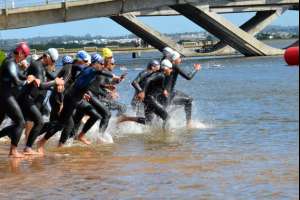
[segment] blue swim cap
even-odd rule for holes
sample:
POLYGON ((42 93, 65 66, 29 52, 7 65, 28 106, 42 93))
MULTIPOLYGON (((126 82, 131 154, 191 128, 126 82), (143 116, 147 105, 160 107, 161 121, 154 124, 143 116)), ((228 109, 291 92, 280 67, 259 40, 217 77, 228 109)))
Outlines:
POLYGON ((76 59, 79 60, 86 62, 88 62, 90 58, 90 56, 87 52, 82 50, 83 51, 79 51, 76 56, 76 59))
POLYGON ((63 57, 62 60, 63 65, 70 64, 74 63, 73 62, 73 58, 70 56, 67 55, 63 57))
POLYGON ((104 64, 104 60, 100 54, 93 54, 91 58, 92 63, 97 63, 104 64))
POLYGON ((151 60, 153 61, 149 62, 147 68, 150 69, 154 66, 160 66, 160 62, 156 60, 151 60))

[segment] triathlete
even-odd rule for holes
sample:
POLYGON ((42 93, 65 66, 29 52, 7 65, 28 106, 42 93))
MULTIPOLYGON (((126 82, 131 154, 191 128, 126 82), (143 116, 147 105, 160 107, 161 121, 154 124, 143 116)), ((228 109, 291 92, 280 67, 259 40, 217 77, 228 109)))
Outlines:
MULTIPOLYGON (((85 135, 93 126, 98 120, 101 120, 99 130, 102 134, 106 131, 111 117, 111 113, 109 109, 103 103, 99 101, 99 97, 102 93, 102 91, 106 88, 102 88, 101 84, 103 79, 106 79, 107 77, 102 75, 98 75, 94 81, 91 84, 88 95, 89 95, 89 101, 83 100, 78 107, 76 113, 74 117, 75 127, 78 128, 82 119, 85 115, 90 116, 88 120, 85 124, 82 130, 78 136, 77 139, 83 143, 89 145, 92 143, 86 139, 85 135)), ((91 67, 104 69, 104 61, 102 57, 98 54, 94 54, 92 57, 92 62, 91 67)))
MULTIPOLYGON (((49 101, 51 106, 50 121, 57 121, 59 118, 59 114, 62 108, 63 104, 63 96, 64 96, 62 92, 58 92, 57 90, 54 90, 51 95, 49 101)), ((62 58, 62 62, 63 66, 62 68, 57 75, 58 78, 62 78, 65 82, 65 87, 68 87, 69 82, 71 78, 71 73, 73 62, 74 62, 72 57, 66 55, 62 58)))
MULTIPOLYGON (((101 95, 101 102, 102 102, 110 109, 108 110, 117 111, 117 116, 119 117, 125 114, 127 110, 127 106, 115 100, 119 97, 117 90, 116 85, 120 83, 124 80, 125 80, 127 74, 126 73, 122 75, 121 74, 121 79, 117 80, 113 80, 109 78, 104 79, 101 85, 103 88, 107 88, 105 89, 102 97, 101 95)), ((113 57, 113 52, 109 49, 104 47, 102 56, 104 60, 104 69, 112 73, 114 71, 115 65, 115 61, 113 57)))
POLYGON ((137 95, 140 94, 143 90, 143 89, 146 79, 154 73, 160 70, 160 62, 155 60, 153 60, 148 64, 147 69, 146 69, 138 74, 138 75, 132 83, 132 87, 133 86, 135 90, 135 94, 131 102, 131 103, 133 110, 137 111, 138 116, 140 113, 141 108, 140 108, 142 105, 140 99, 139 101, 140 97, 137 95))
POLYGON ((84 68, 73 84, 67 90, 65 94, 64 101, 64 106, 61 112, 58 122, 52 122, 47 131, 46 135, 39 141, 38 146, 38 151, 42 154, 44 154, 44 148, 47 141, 59 131, 64 129, 59 144, 60 147, 64 145, 68 138, 69 138, 73 128, 74 127, 73 114, 76 109, 78 105, 86 95, 91 84, 95 79, 99 75, 103 75, 111 78, 115 77, 111 73, 104 71, 102 71, 100 66, 95 67, 97 68, 89 67, 84 68))
POLYGON ((36 61, 33 61, 30 65, 27 70, 27 76, 31 75, 35 77, 39 80, 38 84, 39 88, 38 88, 33 84, 27 86, 23 88, 22 93, 18 99, 19 104, 25 117, 26 121, 32 121, 34 124, 28 136, 28 138, 24 152, 26 154, 37 154, 37 152, 33 151, 32 147, 42 128, 44 124, 43 117, 41 111, 42 106, 43 108, 43 101, 45 98, 48 90, 52 87, 56 86, 58 90, 63 90, 64 81, 62 79, 58 78, 51 82, 47 82, 46 77, 46 68, 50 65, 55 65, 55 63, 59 57, 58 50, 51 48, 45 52, 41 58, 36 61))
POLYGON ((0 133, 0 138, 5 136, 9 136, 11 140, 11 146, 9 154, 11 157, 18 158, 25 156, 17 151, 17 148, 25 123, 24 117, 15 96, 13 94, 15 90, 19 90, 20 86, 25 86, 35 81, 35 77, 29 75, 26 80, 23 81, 19 79, 19 73, 18 64, 27 58, 30 54, 30 50, 29 46, 25 43, 20 43, 15 49, 13 53, 9 57, 5 59, 0 69, 0 105, 2 105, 0 111, 0 125, 1 125, 6 115, 12 120, 14 124, 1 130, 0 133))
MULTIPOLYGON (((60 118, 61 117, 59 117, 64 105, 63 106, 64 98, 65 94, 75 81, 77 78, 86 67, 88 67, 90 61, 90 57, 92 57, 85 51, 78 51, 76 55, 75 59, 72 65, 71 66, 71 73, 69 76, 69 65, 65 65, 62 72, 58 74, 58 77, 62 76, 61 78, 66 76, 65 85, 64 84, 65 90, 60 99, 54 96, 50 97, 51 101, 51 103, 53 103, 54 110, 50 113, 51 118, 50 122, 46 123, 40 133, 40 135, 41 135, 47 131, 55 121, 57 124, 60 118)), ((75 131, 74 127, 68 126, 65 127, 68 129, 64 129, 62 133, 62 137, 71 133, 70 137, 75 135, 75 131)), ((62 138, 61 138, 61 140, 67 140, 62 138)), ((69 62, 71 61, 67 61, 65 62, 69 62)))
POLYGON ((119 124, 127 121, 131 121, 136 122, 142 124, 148 124, 152 122, 154 118, 154 114, 160 117, 164 122, 163 127, 165 130, 167 121, 169 119, 169 115, 164 106, 167 100, 164 95, 165 87, 165 81, 168 76, 172 73, 172 64, 169 60, 164 60, 161 64, 161 68, 160 72, 153 73, 150 77, 147 78, 141 92, 138 94, 140 101, 144 101, 145 111, 145 117, 123 117, 119 120, 119 124))
POLYGON ((192 127, 192 106, 193 98, 178 90, 175 90, 175 88, 178 78, 179 75, 186 79, 187 80, 192 80, 197 73, 197 72, 201 70, 201 65, 199 64, 195 64, 194 66, 194 70, 188 73, 180 67, 180 64, 182 64, 182 60, 180 54, 174 51, 171 57, 172 62, 173 66, 173 70, 170 77, 167 78, 166 89, 168 89, 164 92, 166 96, 169 96, 168 104, 171 105, 175 105, 184 106, 186 115, 187 127, 190 128, 192 127))

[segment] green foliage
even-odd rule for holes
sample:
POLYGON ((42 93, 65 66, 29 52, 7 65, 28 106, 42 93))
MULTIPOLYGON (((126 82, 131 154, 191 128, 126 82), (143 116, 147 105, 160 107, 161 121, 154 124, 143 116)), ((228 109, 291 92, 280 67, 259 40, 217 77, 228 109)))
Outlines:
POLYGON ((0 66, 1 66, 3 62, 6 58, 6 53, 4 51, 0 50, 0 66))

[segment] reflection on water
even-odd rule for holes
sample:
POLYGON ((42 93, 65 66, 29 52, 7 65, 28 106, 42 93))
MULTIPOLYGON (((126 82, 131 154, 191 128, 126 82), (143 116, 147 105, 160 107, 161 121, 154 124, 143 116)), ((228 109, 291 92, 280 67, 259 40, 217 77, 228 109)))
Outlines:
MULTIPOLYGON (((194 131, 188 131, 183 128, 184 122, 184 116, 181 110, 176 112, 176 117, 172 119, 170 132, 164 133, 156 129, 145 132, 143 128, 133 124, 128 124, 118 128, 110 127, 109 132, 114 135, 115 143, 110 145, 95 144, 91 147, 83 147, 76 144, 66 148, 58 150, 52 145, 48 146, 49 154, 43 158, 32 157, 21 160, 12 160, 7 158, 8 145, 0 142, 0 199, 138 199, 294 199, 298 199, 299 193, 299 68, 287 68, 281 58, 238 58, 234 59, 222 59, 211 61, 202 60, 204 69, 193 82, 180 81, 178 87, 195 97, 194 117, 197 122, 194 131), (210 67, 218 63, 223 67, 210 67)), ((132 96, 132 92, 126 83, 121 87, 121 96, 126 97, 132 96)), ((129 67, 129 82, 139 72, 129 67)), ((136 68, 144 66, 146 61, 141 60, 131 67, 136 68)), ((124 98, 125 103, 129 103, 129 98, 124 98)), ((185 63, 189 66, 195 60, 185 63)), ((97 135, 96 131, 89 136, 97 135)))

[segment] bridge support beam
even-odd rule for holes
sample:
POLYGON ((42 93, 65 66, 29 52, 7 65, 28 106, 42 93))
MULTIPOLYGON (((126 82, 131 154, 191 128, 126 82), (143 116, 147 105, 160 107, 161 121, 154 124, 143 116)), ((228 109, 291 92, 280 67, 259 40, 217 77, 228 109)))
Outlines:
POLYGON ((170 6, 172 8, 189 19, 205 29, 223 41, 228 45, 237 50, 246 56, 268 56, 279 55, 283 54, 283 50, 273 48, 256 39, 252 34, 254 34, 261 29, 259 25, 264 26, 270 22, 272 18, 277 16, 275 15, 271 15, 272 17, 268 17, 261 14, 258 15, 251 20, 240 28, 236 26, 232 23, 223 17, 215 13, 209 11, 209 7, 196 7, 190 4, 184 4, 180 5, 170 6), (249 30, 249 33, 245 32, 249 30), (258 22, 261 21, 261 23, 258 22))
MULTIPOLYGON (((240 28, 241 29, 254 36, 263 30, 274 21, 283 14, 286 10, 285 8, 281 8, 275 11, 263 11, 257 12, 255 16, 242 25, 240 28)), ((219 43, 215 45, 214 49, 214 53, 221 54, 231 54, 235 53, 236 50, 231 47, 224 41, 220 41, 219 43)))
POLYGON ((195 52, 189 49, 186 49, 171 39, 167 37, 150 27, 144 24, 144 23, 137 19, 137 17, 132 14, 123 14, 125 15, 116 16, 112 16, 111 19, 141 38, 148 43, 154 47, 161 51, 166 47, 170 47, 174 49, 184 56, 195 56, 196 54, 195 52))

